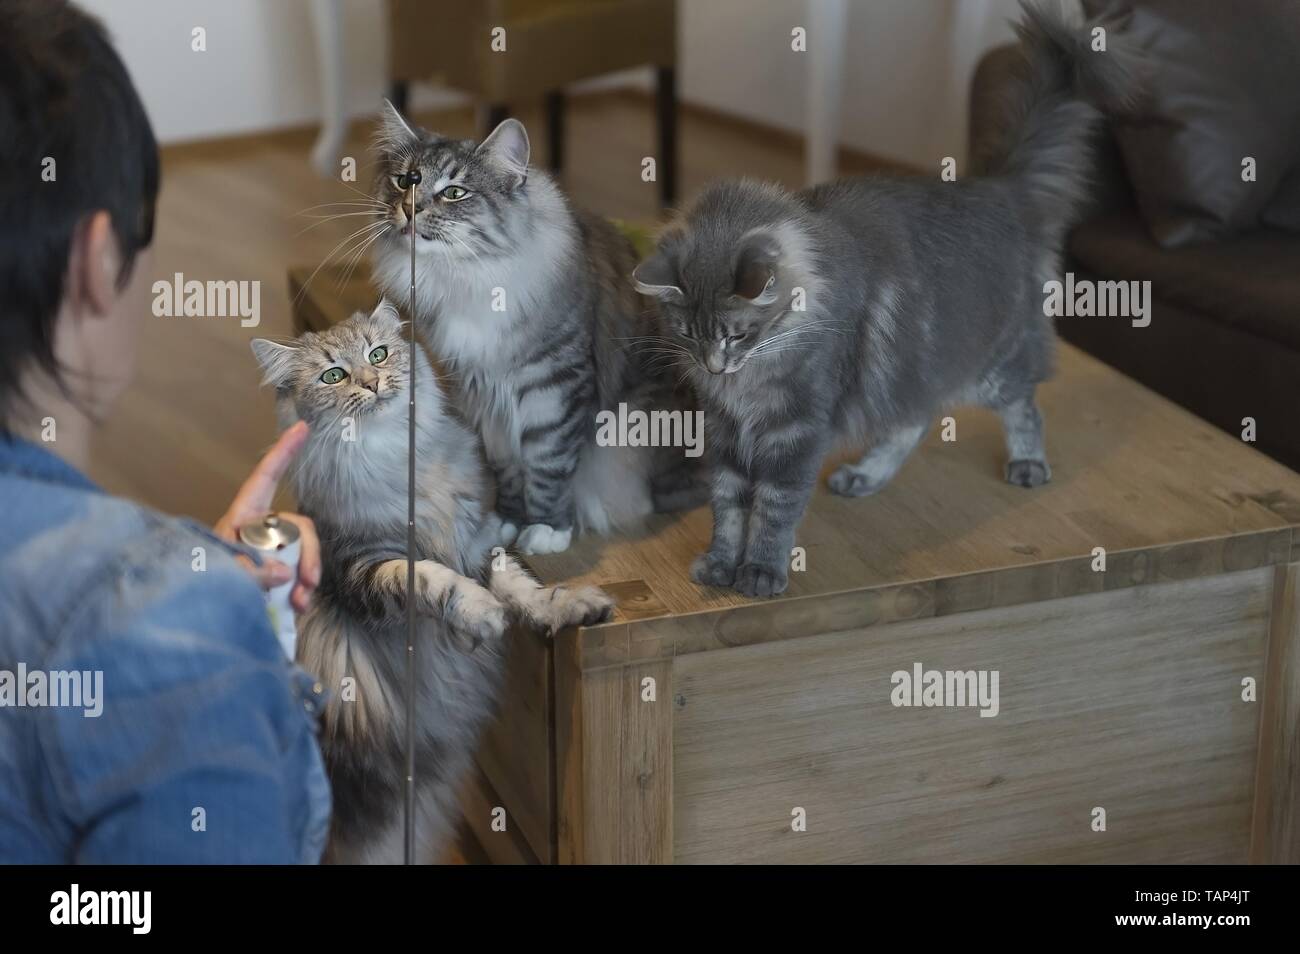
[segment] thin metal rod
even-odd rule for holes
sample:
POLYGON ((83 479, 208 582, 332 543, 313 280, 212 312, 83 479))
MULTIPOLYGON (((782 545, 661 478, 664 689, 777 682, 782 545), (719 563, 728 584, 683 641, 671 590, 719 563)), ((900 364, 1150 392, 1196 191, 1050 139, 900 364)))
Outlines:
POLYGON ((405 840, 404 861, 407 866, 415 863, 415 713, 416 680, 415 647, 416 635, 415 584, 416 536, 415 532, 416 426, 416 373, 415 304, 416 278, 415 274, 416 240, 415 228, 417 179, 410 184, 411 267, 408 306, 408 319, 410 323, 409 363, 408 452, 408 524, 407 547, 408 565, 407 586, 408 628, 407 653, 406 737, 405 818, 405 840))

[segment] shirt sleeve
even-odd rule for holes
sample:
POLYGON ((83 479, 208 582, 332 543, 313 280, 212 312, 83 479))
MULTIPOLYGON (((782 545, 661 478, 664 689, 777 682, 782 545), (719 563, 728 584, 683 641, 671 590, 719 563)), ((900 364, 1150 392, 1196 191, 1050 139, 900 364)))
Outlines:
POLYGON ((46 767, 47 803, 57 807, 75 835, 72 861, 89 863, 292 863, 318 861, 328 818, 328 793, 316 740, 312 700, 304 699, 269 624, 260 594, 246 574, 224 555, 221 565, 212 569, 128 567, 110 581, 110 592, 82 603, 87 617, 76 624, 85 637, 73 641, 47 668, 81 675, 83 705, 45 709, 36 735, 46 767))

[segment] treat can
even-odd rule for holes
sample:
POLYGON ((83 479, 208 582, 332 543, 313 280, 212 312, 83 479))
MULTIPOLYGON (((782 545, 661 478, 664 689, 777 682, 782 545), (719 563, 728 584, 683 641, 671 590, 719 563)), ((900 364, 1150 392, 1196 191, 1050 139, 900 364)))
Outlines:
POLYGON ((287 565, 294 573, 293 579, 266 592, 265 596, 272 627, 283 650, 290 661, 294 658, 296 639, 296 620, 290 601, 290 595, 295 584, 300 551, 300 535, 296 525, 272 512, 259 520, 241 527, 238 532, 241 543, 258 551, 265 557, 272 558, 287 565))

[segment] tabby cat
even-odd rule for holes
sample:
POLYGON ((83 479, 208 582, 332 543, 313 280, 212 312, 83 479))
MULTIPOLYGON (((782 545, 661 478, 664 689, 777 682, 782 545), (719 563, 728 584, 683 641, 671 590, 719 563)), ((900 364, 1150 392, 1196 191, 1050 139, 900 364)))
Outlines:
POLYGON ((608 221, 575 208, 547 174, 529 167, 530 144, 523 124, 507 118, 482 143, 452 139, 413 128, 390 105, 376 147, 382 168, 373 193, 388 209, 389 228, 374 244, 374 276, 382 289, 405 302, 410 282, 411 228, 417 245, 417 324, 436 356, 448 364, 459 404, 481 437, 496 480, 496 504, 507 543, 517 531, 517 546, 526 553, 558 552, 568 548, 575 528, 597 532, 634 525, 647 513, 704 502, 704 488, 681 449, 606 447, 595 443, 599 410, 670 410, 682 404, 658 348, 654 315, 626 284, 638 258, 630 241, 608 221), (399 176, 414 169, 422 176, 416 191, 414 225, 399 176))
POLYGON ((420 349, 410 350, 396 309, 382 302, 372 314, 359 313, 326 331, 306 334, 287 345, 256 338, 252 347, 276 393, 281 426, 307 420, 312 433, 290 472, 301 512, 313 518, 320 537, 324 575, 312 608, 299 622, 297 660, 333 693, 323 720, 322 744, 335 798, 328 861, 397 863, 402 860, 407 601, 414 597, 419 615, 416 773, 419 841, 424 861, 436 860, 457 817, 457 793, 482 729, 492 713, 502 677, 501 637, 511 616, 550 633, 568 624, 590 624, 606 617, 612 603, 598 588, 542 588, 511 558, 492 549, 500 533, 496 519, 482 507, 486 486, 475 437, 447 412, 429 360, 420 349), (408 452, 408 389, 414 377, 417 394, 416 593, 407 592, 408 452))

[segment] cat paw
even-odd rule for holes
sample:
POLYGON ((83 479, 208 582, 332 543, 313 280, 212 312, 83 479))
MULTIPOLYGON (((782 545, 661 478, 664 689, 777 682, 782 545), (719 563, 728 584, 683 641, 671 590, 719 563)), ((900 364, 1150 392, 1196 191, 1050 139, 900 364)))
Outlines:
POLYGON ((505 607, 487 590, 477 586, 465 586, 457 585, 448 599, 444 619, 456 644, 471 653, 485 642, 499 640, 505 632, 508 622, 505 607))
POLYGON ((530 621, 549 636, 568 626, 588 626, 607 621, 612 616, 615 603, 603 590, 594 586, 585 586, 573 588, 558 586, 556 587, 539 589, 529 613, 530 621))
POLYGON ((828 479, 828 487, 832 493, 847 497, 862 497, 876 493, 886 485, 888 481, 873 480, 859 470, 850 465, 843 465, 834 471, 828 479))
POLYGON ((1051 478, 1051 469, 1045 460, 1019 459, 1008 461, 1005 470, 1005 478, 1008 483, 1025 488, 1033 488, 1049 482, 1051 478))
POLYGON ((526 527, 519 533, 516 543, 518 549, 524 554, 545 554, 562 552, 568 549, 572 538, 572 528, 557 530, 546 524, 533 524, 526 527))
POLYGON ((723 587, 732 585, 735 579, 736 567, 734 561, 727 560, 716 556, 711 553, 706 553, 697 557, 691 566, 690 573, 692 580, 701 585, 723 587))
POLYGON ((498 528, 496 536, 499 546, 508 547, 514 543, 519 534, 519 530, 518 525, 503 517, 498 517, 498 528))
POLYGON ((738 592, 751 597, 772 597, 784 592, 788 584, 787 570, 782 566, 767 566, 751 563, 746 563, 737 568, 733 586, 738 592))

